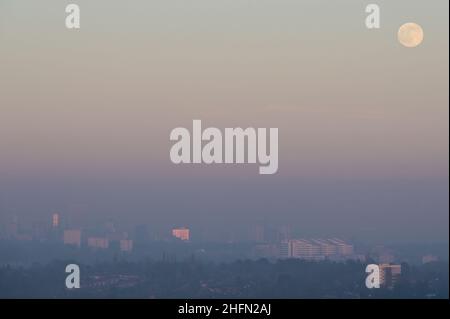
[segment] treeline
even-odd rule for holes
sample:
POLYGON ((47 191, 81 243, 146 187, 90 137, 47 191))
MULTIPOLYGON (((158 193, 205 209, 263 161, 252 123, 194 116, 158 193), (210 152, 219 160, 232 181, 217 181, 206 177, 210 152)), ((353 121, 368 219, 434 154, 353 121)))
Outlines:
POLYGON ((447 262, 438 262, 417 266, 402 264, 402 273, 394 288, 366 289, 365 284, 365 264, 354 261, 336 263, 328 261, 312 262, 297 260, 280 260, 273 262, 262 259, 256 261, 240 260, 229 263, 208 263, 192 259, 183 261, 161 261, 145 260, 137 262, 118 260, 90 265, 80 265, 81 273, 81 289, 68 290, 65 286, 65 266, 75 261, 55 261, 46 265, 36 264, 26 268, 6 265, 0 266, 0 298, 449 298, 448 289, 449 283, 448 272, 449 268, 447 262))

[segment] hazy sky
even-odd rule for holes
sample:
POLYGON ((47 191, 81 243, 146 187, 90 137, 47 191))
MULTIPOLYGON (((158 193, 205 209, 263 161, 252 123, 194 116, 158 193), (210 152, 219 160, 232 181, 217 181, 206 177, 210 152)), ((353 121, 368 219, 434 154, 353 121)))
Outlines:
POLYGON ((335 235, 406 240, 448 240, 448 75, 448 1, 386 1, 212 0, 122 1, 102 0, 44 1, 0 0, 0 221, 14 214, 40 219, 57 210, 81 222, 111 217, 126 223, 145 222, 154 225, 188 225, 212 233, 237 231, 236 223, 288 223, 305 235, 335 235), (177 126, 192 127, 192 119, 201 119, 204 126, 225 127, 278 127, 280 143, 279 170, 276 175, 259 176, 257 165, 233 166, 175 166, 169 160, 169 132, 177 126), (419 47, 410 50, 397 43, 397 29, 405 22, 417 22, 424 28, 425 40, 419 47), (76 31, 64 29, 65 5, 74 2, 81 6, 81 29, 76 31), (365 26, 365 5, 376 2, 381 8, 381 30, 368 30, 365 26))

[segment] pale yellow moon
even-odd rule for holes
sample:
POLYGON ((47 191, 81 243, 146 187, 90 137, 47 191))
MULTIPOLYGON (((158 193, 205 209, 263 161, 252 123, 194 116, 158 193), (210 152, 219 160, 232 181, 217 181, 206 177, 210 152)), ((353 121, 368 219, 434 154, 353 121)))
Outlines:
POLYGON ((420 45, 423 40, 424 36, 424 33, 420 25, 419 25, 415 23, 405 23, 399 28, 398 33, 398 41, 404 46, 410 48, 416 47, 416 46, 420 45))

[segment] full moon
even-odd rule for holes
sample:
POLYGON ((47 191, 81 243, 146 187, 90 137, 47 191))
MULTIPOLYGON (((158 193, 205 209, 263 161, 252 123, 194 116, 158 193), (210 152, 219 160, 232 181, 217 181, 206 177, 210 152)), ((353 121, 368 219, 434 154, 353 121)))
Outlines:
POLYGON ((423 40, 424 36, 423 30, 422 30, 421 26, 415 23, 405 23, 399 28, 398 33, 398 41, 404 46, 410 48, 416 47, 416 46, 420 45, 423 40))

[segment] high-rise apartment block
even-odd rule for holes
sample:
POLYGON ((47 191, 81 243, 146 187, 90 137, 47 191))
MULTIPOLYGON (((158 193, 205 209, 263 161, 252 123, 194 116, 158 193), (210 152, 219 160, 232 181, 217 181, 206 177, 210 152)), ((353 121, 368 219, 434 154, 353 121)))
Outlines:
POLYGON ((337 239, 293 239, 291 240, 283 241, 280 246, 280 258, 297 258, 309 260, 320 260, 328 258, 340 258, 345 256, 349 256, 353 254, 353 246, 344 242, 344 241, 337 239))
POLYGON ((380 276, 380 285, 389 288, 393 288, 398 281, 399 278, 401 274, 401 265, 397 264, 379 264, 380 276))

